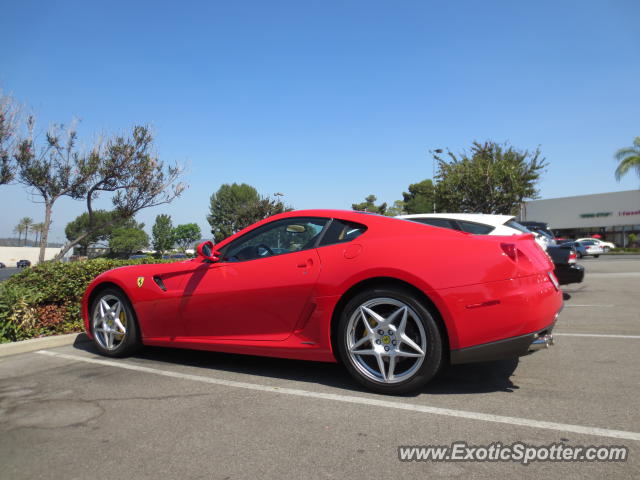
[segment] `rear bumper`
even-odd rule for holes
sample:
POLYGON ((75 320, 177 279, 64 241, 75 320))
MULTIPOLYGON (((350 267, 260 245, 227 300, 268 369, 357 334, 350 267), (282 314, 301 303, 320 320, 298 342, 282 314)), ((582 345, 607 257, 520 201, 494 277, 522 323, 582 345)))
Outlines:
POLYGON ((554 272, 560 284, 564 285, 572 283, 580 283, 583 281, 585 272, 584 266, 575 264, 564 264, 562 265, 556 265, 554 272))
POLYGON ((546 348, 554 343, 552 333, 557 318, 557 314, 553 323, 544 329, 524 335, 509 338, 497 341, 455 350, 452 350, 450 354, 450 364, 460 364, 493 361, 523 356, 538 350, 546 348))

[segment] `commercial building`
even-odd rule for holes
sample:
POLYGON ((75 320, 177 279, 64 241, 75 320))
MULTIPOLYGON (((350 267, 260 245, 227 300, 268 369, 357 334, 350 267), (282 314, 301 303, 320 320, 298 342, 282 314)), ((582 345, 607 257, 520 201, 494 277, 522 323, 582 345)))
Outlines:
POLYGON ((611 241, 620 246, 628 246, 628 234, 633 233, 640 236, 640 190, 625 191, 558 198, 531 201, 524 204, 521 211, 521 220, 545 222, 557 237, 572 238, 588 237, 598 233, 603 240, 611 241))
MULTIPOLYGON (((39 256, 40 248, 36 247, 14 247, 0 246, 0 261, 9 267, 16 267, 16 262, 23 259, 30 261, 32 265, 37 264, 39 256)), ((51 260, 60 252, 61 248, 45 248, 45 260, 51 260)))

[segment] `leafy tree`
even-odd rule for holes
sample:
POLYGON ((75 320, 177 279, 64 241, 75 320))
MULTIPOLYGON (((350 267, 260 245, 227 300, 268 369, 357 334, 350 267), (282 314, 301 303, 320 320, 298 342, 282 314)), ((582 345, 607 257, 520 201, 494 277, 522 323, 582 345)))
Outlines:
POLYGON ((201 238, 201 231, 199 226, 195 223, 191 223, 187 224, 179 225, 174 229, 173 233, 175 241, 183 252, 191 246, 197 241, 201 238))
POLYGON ((82 236, 82 240, 76 243, 80 246, 83 255, 87 255, 87 249, 90 245, 101 242, 108 243, 109 238, 114 229, 124 226, 132 220, 122 219, 117 212, 102 210, 94 210, 93 215, 94 221, 96 226, 104 226, 100 228, 91 229, 89 214, 86 212, 78 216, 65 227, 65 233, 66 237, 69 241, 82 236))
POLYGON ((387 216, 394 217, 400 215, 402 215, 406 213, 405 203, 404 202, 400 200, 396 200, 393 205, 386 210, 385 215, 387 216))
POLYGON ((409 214, 427 213, 433 211, 434 196, 435 190, 431 179, 426 179, 418 183, 412 184, 408 187, 409 192, 403 192, 404 209, 408 215, 409 214))
POLYGON ((157 253, 161 255, 172 248, 175 242, 174 235, 174 231, 172 223, 171 216, 166 214, 161 214, 156 217, 155 223, 152 228, 152 244, 157 253))
POLYGON ((474 141, 469 153, 464 152, 458 156, 448 151, 448 161, 435 154, 434 158, 438 163, 436 194, 436 209, 441 212, 472 212, 498 214, 517 214, 523 200, 537 198, 538 191, 536 185, 544 168, 547 165, 538 148, 535 152, 519 151, 508 145, 502 145, 489 141, 482 144, 474 141))
POLYGON ((618 181, 631 170, 635 170, 640 178, 640 137, 636 137, 633 142, 633 146, 619 149, 615 154, 615 158, 619 163, 618 167, 616 168, 615 175, 616 180, 618 181))
POLYGON ((215 242, 219 242, 225 238, 258 221, 276 214, 291 210, 280 201, 267 197, 261 197, 255 188, 249 185, 232 183, 234 184, 223 184, 210 198, 210 213, 207 217, 215 242))
POLYGON ((145 248, 149 246, 149 237, 143 229, 145 225, 142 223, 138 224, 131 219, 126 225, 115 228, 111 233, 109 239, 109 247, 112 254, 119 255, 129 255, 145 248))
POLYGON ((8 183, 12 181, 15 175, 14 171, 13 158, 14 150, 16 146, 16 134, 18 126, 18 108, 15 103, 11 98, 0 93, 0 185, 8 183))
POLYGON ((363 211, 381 214, 384 215, 387 209, 387 204, 386 202, 379 205, 375 205, 377 198, 375 195, 370 195, 365 197, 365 201, 361 203, 356 204, 352 204, 352 209, 358 211, 363 211))

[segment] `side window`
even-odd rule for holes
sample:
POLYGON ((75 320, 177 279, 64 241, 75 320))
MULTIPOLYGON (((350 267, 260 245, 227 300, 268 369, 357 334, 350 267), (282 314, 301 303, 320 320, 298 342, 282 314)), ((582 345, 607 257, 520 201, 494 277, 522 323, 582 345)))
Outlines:
POLYGON ((250 232, 233 242, 223 249, 223 261, 232 262, 245 261, 290 253, 297 251, 313 248, 328 219, 320 218, 288 218, 264 225, 250 232))
POLYGON ((457 224, 448 219, 444 218, 411 218, 407 220, 410 220, 416 222, 438 227, 459 230, 457 224))
POLYGON ((495 229, 494 227, 487 225, 472 222, 457 220, 463 231, 473 234, 484 235, 488 234, 495 229))
POLYGON ((333 220, 323 237, 320 246, 328 245, 352 241, 366 231, 367 227, 361 224, 337 219, 333 219, 333 220))

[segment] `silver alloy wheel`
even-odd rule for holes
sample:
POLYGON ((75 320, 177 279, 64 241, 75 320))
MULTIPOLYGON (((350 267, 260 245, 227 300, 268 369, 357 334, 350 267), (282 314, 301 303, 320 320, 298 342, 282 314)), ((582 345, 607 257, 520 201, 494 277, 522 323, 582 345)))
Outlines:
POLYGON ((365 377, 376 382, 389 384, 398 383, 409 379, 418 371, 424 361, 427 344, 425 329, 419 316, 410 306, 401 301, 390 298, 375 298, 365 302, 354 311, 349 320, 347 328, 347 349, 350 361, 365 377))
POLYGON ((95 305, 93 315, 93 332, 96 340, 102 348, 113 351, 118 348, 125 339, 127 331, 126 327, 127 323, 126 311, 123 307, 122 302, 118 297, 109 294, 101 297, 95 305))

